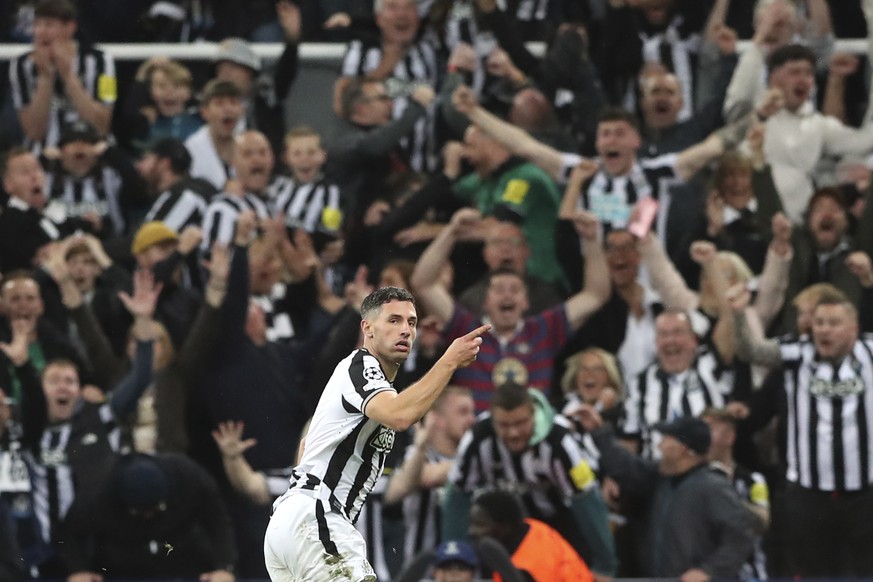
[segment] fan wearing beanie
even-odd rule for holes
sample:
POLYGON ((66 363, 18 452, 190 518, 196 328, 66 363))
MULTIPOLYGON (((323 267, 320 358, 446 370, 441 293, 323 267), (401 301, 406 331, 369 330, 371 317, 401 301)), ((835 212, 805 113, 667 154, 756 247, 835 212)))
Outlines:
POLYGON ((231 523, 214 480, 198 465, 183 455, 161 454, 155 456, 134 454, 120 457, 101 488, 94 495, 77 498, 67 516, 63 542, 63 557, 71 575, 91 576, 90 580, 115 579, 152 579, 185 578, 216 582, 233 582, 236 553, 231 523))
POLYGON ((166 327, 175 348, 180 349, 192 326, 201 303, 201 295, 194 287, 194 283, 199 280, 199 274, 191 267, 197 253, 192 254, 200 243, 201 235, 199 228, 187 227, 179 234, 161 221, 150 221, 142 225, 134 235, 130 249, 139 269, 152 271, 156 281, 163 286, 156 310, 156 319, 166 327))

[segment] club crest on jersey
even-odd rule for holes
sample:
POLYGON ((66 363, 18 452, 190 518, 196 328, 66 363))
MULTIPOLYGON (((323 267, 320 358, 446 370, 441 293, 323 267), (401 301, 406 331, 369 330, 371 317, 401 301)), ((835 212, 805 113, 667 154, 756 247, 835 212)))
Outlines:
POLYGON ((364 369, 363 374, 364 378, 370 381, 380 381, 385 379, 384 373, 382 371, 379 367, 368 367, 364 369))
POLYGON ((385 454, 389 453, 393 448, 395 437, 395 430, 382 426, 378 432, 372 437, 369 444, 378 452, 385 454))

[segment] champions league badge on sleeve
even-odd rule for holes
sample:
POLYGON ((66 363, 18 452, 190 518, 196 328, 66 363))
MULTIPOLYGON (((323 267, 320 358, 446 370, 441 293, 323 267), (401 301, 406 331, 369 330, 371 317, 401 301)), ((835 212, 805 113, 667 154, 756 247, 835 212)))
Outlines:
POLYGON ((380 381, 385 380, 384 374, 380 368, 376 367, 368 367, 364 369, 363 374, 364 378, 370 381, 380 381))

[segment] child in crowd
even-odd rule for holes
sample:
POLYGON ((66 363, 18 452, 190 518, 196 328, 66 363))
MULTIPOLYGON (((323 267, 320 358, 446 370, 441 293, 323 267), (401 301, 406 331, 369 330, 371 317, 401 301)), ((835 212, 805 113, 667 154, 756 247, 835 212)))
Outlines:
POLYGON ((269 193, 276 215, 284 215, 287 228, 299 228, 311 235, 316 252, 320 255, 328 285, 335 290, 343 288, 336 286, 347 282, 335 268, 343 255, 344 241, 342 235, 343 217, 338 186, 324 175, 323 168, 326 161, 326 152, 323 148, 320 134, 309 126, 299 126, 290 130, 285 137, 285 153, 283 159, 291 171, 291 176, 278 176, 270 186, 269 193))
POLYGON ((155 57, 147 61, 140 68, 136 77, 143 91, 148 93, 147 102, 138 108, 138 122, 134 130, 133 143, 137 148, 141 148, 160 139, 170 137, 183 141, 196 131, 203 123, 195 108, 191 107, 192 89, 192 74, 184 65, 163 57, 155 57))

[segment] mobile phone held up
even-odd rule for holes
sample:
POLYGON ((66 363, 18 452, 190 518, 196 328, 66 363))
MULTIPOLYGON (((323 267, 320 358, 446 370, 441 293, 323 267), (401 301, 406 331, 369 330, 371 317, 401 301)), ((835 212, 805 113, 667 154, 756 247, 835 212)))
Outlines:
POLYGON ((632 234, 638 238, 644 238, 651 229, 658 211, 658 201, 650 197, 645 197, 638 202, 636 206, 636 215, 634 219, 628 226, 627 230, 632 234))

